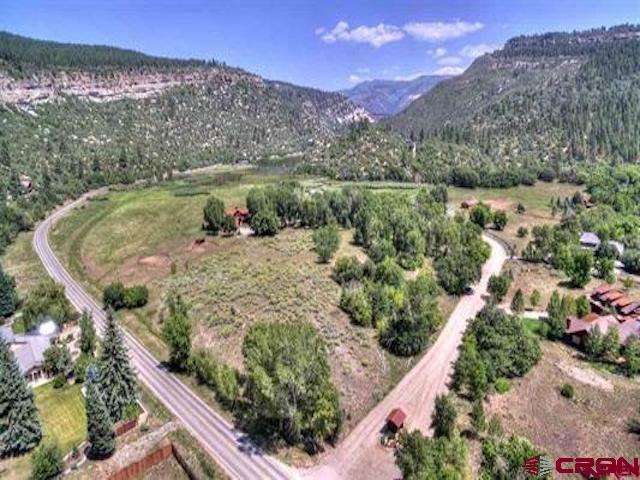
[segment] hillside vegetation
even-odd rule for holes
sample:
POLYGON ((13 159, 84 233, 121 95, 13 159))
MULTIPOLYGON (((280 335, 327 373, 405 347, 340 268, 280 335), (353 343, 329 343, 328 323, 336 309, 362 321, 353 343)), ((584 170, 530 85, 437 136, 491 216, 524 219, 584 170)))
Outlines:
POLYGON ((102 185, 142 180, 159 181, 172 175, 173 170, 226 162, 271 160, 298 153, 313 146, 322 145, 344 130, 351 121, 366 118, 366 113, 342 95, 263 79, 259 76, 213 62, 196 62, 152 57, 136 52, 108 47, 57 44, 2 33, 0 37, 0 250, 20 230, 26 228, 49 208, 69 197, 102 185), (14 77, 15 73, 30 74, 28 78, 14 77))
POLYGON ((561 163, 591 160, 636 161, 640 154, 640 26, 620 26, 607 29, 517 37, 507 42, 504 48, 480 58, 462 75, 440 84, 400 114, 388 121, 389 125, 408 136, 419 132, 451 142, 471 145, 488 155, 509 162, 518 162, 527 157, 556 166, 561 163))
POLYGON ((465 187, 508 187, 520 184, 530 185, 537 179, 581 182, 585 172, 596 163, 636 162, 640 156, 640 26, 624 25, 607 29, 517 37, 507 42, 503 49, 477 59, 464 74, 441 82, 397 115, 384 120, 378 126, 354 125, 350 133, 307 159, 304 169, 346 179, 392 180, 442 182, 465 187))

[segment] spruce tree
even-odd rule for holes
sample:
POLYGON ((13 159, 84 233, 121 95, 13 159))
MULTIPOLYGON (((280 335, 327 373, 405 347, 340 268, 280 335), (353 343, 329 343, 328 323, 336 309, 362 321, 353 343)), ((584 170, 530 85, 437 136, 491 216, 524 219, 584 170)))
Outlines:
POLYGON ((0 318, 11 316, 15 311, 16 303, 15 283, 13 278, 4 272, 0 265, 0 318))
MULTIPOLYGON (((87 422, 88 440, 90 444, 90 449, 89 453, 92 458, 105 458, 111 455, 115 449, 115 434, 113 422, 102 398, 102 394, 98 389, 94 378, 87 382, 87 387, 85 400, 87 416, 87 422)), ((90 371, 89 377, 96 377, 90 371)))
POLYGON ((122 334, 117 324, 113 310, 109 309, 107 313, 107 322, 104 335, 99 363, 98 383, 105 404, 113 421, 118 421, 122 418, 125 408, 135 402, 137 397, 137 392, 135 375, 131 366, 127 350, 123 340, 122 334))
POLYGON ((35 405, 33 393, 20 372, 14 357, 4 339, 0 338, 0 456, 17 454, 25 452, 35 447, 39 442, 42 436, 42 432, 37 410, 35 405))

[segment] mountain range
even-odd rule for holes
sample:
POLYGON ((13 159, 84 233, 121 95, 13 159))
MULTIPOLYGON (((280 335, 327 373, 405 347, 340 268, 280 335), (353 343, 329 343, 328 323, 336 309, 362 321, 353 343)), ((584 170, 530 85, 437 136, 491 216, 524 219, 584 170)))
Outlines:
POLYGON ((423 75, 410 80, 370 80, 362 82, 349 89, 340 91, 356 104, 361 106, 375 118, 380 119, 396 114, 406 108, 409 104, 429 91, 439 83, 451 77, 444 75, 423 75))
POLYGON ((636 162, 640 160, 640 25, 622 25, 614 27, 567 33, 561 32, 517 37, 508 41, 503 48, 478 58, 463 74, 439 83, 399 113, 383 120, 375 127, 353 129, 348 136, 308 158, 305 169, 341 178, 442 182, 468 186, 502 187, 534 182, 538 176, 579 181, 581 171, 598 163, 636 162))

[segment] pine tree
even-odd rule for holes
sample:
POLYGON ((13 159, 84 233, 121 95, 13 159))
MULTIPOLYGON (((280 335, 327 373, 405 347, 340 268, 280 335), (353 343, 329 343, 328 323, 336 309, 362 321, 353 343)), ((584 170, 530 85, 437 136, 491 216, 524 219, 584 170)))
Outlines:
POLYGON ((0 265, 0 318, 10 316, 15 312, 16 302, 15 284, 14 279, 4 272, 0 265))
MULTIPOLYGON (((105 458, 111 455, 115 449, 115 434, 113 422, 106 407, 94 378, 87 383, 87 387, 85 400, 87 416, 87 422, 88 440, 90 444, 90 449, 89 453, 92 458, 105 458)), ((90 378, 95 376, 90 371, 88 375, 90 378)))
POLYGON ((20 372, 14 357, 4 339, 0 338, 0 457, 10 454, 17 454, 25 452, 35 447, 42 437, 42 431, 34 399, 33 393, 20 372))
POLYGON ((99 363, 98 383, 103 396, 103 400, 113 421, 121 420, 125 408, 136 401, 137 395, 136 380, 123 339, 121 332, 117 324, 113 310, 109 309, 107 313, 107 320, 99 363))

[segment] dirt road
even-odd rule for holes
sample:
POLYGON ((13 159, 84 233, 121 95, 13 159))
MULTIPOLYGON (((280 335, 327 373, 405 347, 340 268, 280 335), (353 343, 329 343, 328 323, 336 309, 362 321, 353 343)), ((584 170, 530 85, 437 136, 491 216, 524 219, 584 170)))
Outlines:
POLYGON ((507 254, 503 246, 491 238, 484 236, 485 241, 491 246, 491 256, 483 267, 481 280, 475 287, 474 295, 462 297, 435 342, 419 362, 399 383, 349 434, 335 449, 329 452, 319 467, 303 472, 303 477, 320 480, 348 479, 352 480, 379 479, 383 480, 399 478, 401 474, 394 463, 393 450, 382 447, 379 442, 381 429, 389 412, 396 407, 401 407, 408 415, 406 425, 409 430, 418 429, 429 435, 431 418, 436 395, 446 391, 454 363, 458 354, 458 347, 468 322, 484 305, 483 295, 487 292, 488 279, 491 275, 499 272, 507 258, 507 254))

